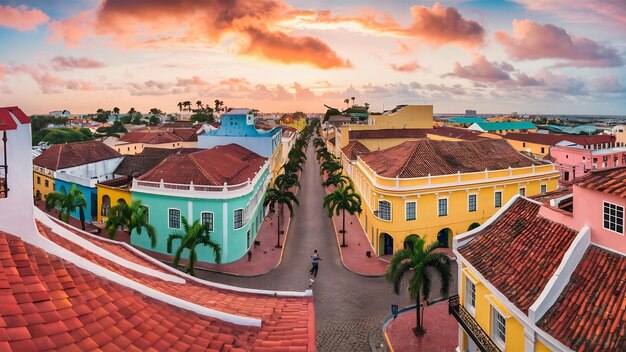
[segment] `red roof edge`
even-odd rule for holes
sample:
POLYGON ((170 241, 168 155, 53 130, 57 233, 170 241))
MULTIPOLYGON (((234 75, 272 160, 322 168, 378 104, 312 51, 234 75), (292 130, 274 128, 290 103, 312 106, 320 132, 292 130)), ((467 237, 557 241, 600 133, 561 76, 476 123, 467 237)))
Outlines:
POLYGON ((15 115, 20 123, 25 124, 29 124, 31 123, 31 119, 18 107, 16 106, 12 106, 14 107, 7 107, 8 110, 15 115))
POLYGON ((308 323, 307 325, 308 335, 307 352, 316 352, 316 336, 315 317, 314 300, 313 296, 307 297, 308 313, 308 323))
POLYGON ((0 131, 14 130, 18 128, 16 123, 9 112, 9 110, 5 108, 0 108, 0 131))

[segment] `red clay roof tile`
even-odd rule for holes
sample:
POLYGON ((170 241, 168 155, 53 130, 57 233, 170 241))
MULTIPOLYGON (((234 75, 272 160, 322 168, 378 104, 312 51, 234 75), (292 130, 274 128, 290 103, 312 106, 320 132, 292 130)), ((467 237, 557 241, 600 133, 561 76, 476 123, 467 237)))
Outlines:
POLYGON ((99 161, 113 159, 121 156, 119 153, 103 143, 98 141, 87 141, 85 142, 79 142, 63 144, 56 144, 51 146, 40 155, 33 160, 33 164, 39 166, 52 170, 58 170, 81 165, 92 163, 99 161))
POLYGON ((608 251, 592 245, 587 250, 584 256, 574 271, 569 282, 560 295, 555 303, 537 323, 539 327, 573 350, 582 351, 626 351, 626 256, 608 251))
POLYGON ((592 171, 575 181, 576 186, 609 194, 612 194, 622 198, 626 198, 626 167, 620 167, 604 170, 592 171))
POLYGON ((342 148, 343 153, 347 156, 349 160, 356 160, 358 155, 364 154, 370 152, 370 151, 367 147, 357 140, 354 140, 349 142, 346 146, 342 148))
MULTIPOLYGON (((349 131, 349 140, 362 139, 377 139, 400 138, 426 138, 428 133, 433 129, 427 129, 407 128, 405 129, 391 129, 369 130, 357 130, 349 131)), ((341 128, 349 128, 349 126, 344 126, 341 128)))
POLYGON ((556 134, 528 133, 507 133, 504 138, 512 140, 520 141, 551 146, 555 145, 560 142, 565 141, 573 142, 574 143, 585 146, 597 144, 610 143, 615 143, 615 136, 604 135, 586 136, 578 135, 556 134))
POLYGON ((489 226, 476 234, 475 238, 457 250, 484 277, 517 307, 527 314, 529 308, 536 300, 545 286, 556 270, 568 248, 577 234, 577 232, 565 226, 542 217, 538 215, 541 205, 520 197, 500 216, 489 226))
POLYGON ((536 161, 522 155, 514 149, 504 140, 485 139, 478 141, 445 141, 429 140, 409 141, 387 149, 364 154, 360 156, 365 163, 381 176, 388 177, 410 178, 454 174, 458 172, 465 173, 500 169, 527 167, 541 164, 536 161))

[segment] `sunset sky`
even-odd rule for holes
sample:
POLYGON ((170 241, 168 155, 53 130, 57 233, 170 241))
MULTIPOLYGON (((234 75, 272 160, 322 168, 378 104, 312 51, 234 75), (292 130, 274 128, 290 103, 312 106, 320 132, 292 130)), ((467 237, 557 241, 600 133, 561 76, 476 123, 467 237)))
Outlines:
POLYGON ((368 102, 374 111, 410 103, 434 104, 436 112, 460 112, 472 108, 484 113, 626 114, 626 3, 622 0, 585 1, 581 0, 450 1, 258 0, 0 0, 0 105, 20 105, 29 115, 67 108, 73 113, 88 113, 117 106, 126 112, 131 106, 146 113, 153 106, 169 112, 178 111, 176 104, 183 100, 210 102, 218 98, 227 106, 256 108, 264 112, 324 112, 324 104, 341 107, 344 99, 354 96, 357 104, 368 102))

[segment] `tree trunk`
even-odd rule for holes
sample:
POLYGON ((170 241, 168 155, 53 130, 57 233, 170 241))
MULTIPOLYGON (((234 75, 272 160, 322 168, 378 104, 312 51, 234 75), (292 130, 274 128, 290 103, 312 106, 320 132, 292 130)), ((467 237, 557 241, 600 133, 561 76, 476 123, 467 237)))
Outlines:
POLYGON ((345 238, 345 232, 346 234, 345 225, 345 209, 343 209, 342 213, 343 217, 342 224, 342 228, 343 242, 342 247, 346 247, 345 238))
POLYGON ((282 212, 282 204, 277 212, 277 243, 276 248, 280 248, 280 216, 282 212))
POLYGON ((425 331, 422 326, 421 321, 421 310, 420 293, 418 292, 416 300, 416 327, 413 328, 413 331, 416 336, 420 336, 424 334, 425 331))

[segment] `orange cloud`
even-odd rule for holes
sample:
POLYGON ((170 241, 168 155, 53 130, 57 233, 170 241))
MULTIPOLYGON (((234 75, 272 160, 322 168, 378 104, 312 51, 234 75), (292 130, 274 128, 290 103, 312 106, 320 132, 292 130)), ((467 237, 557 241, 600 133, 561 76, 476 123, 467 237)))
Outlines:
POLYGON ((27 31, 35 29, 38 26, 49 21, 49 17, 45 13, 38 9, 29 9, 26 5, 21 5, 16 7, 6 6, 0 6, 0 27, 4 27, 22 31, 27 31))
POLYGON ((615 48, 609 47, 586 38, 571 36, 565 29, 549 24, 542 25, 527 19, 525 20, 513 20, 513 35, 500 31, 496 32, 496 39, 503 45, 510 56, 517 60, 534 60, 547 58, 564 59, 569 61, 558 66, 594 67, 614 67, 623 65, 623 61, 615 48))
POLYGON ((67 47, 75 47, 88 37, 93 33, 93 11, 86 11, 68 19, 56 21, 52 21, 48 26, 49 33, 48 38, 51 41, 63 41, 67 47))
POLYGON ((515 70, 511 65, 505 62, 498 63, 496 62, 491 62, 486 59, 484 55, 474 55, 471 65, 462 66, 459 62, 455 62, 455 66, 453 72, 443 76, 454 76, 480 82, 495 82, 509 80, 510 76, 508 72, 515 70))
POLYGON ((42 69, 38 69, 27 65, 20 65, 9 67, 8 72, 13 74, 24 73, 29 75, 38 85, 43 94, 57 93, 61 92, 63 88, 71 90, 93 90, 94 86, 89 82, 82 80, 67 80, 61 77, 46 71, 42 69))
POLYGON ((421 68, 417 61, 412 61, 404 64, 398 65, 394 64, 390 64, 390 67, 394 70, 400 72, 410 73, 415 71, 421 68))
POLYGON ((308 36, 296 36, 276 28, 276 24, 289 14, 293 9, 281 0, 259 0, 255 1, 239 0, 224 1, 216 0, 175 0, 155 2, 150 0, 103 0, 91 19, 91 14, 85 13, 81 14, 82 18, 72 18, 51 24, 51 39, 62 39, 70 45, 75 45, 91 34, 99 36, 107 36, 112 38, 116 44, 130 48, 181 45, 214 45, 222 40, 225 36, 234 34, 242 48, 240 54, 256 56, 276 62, 291 64, 302 63, 325 69, 351 67, 350 61, 340 58, 336 52, 319 39, 308 36), (74 31, 75 25, 91 27, 87 30, 74 31))
POLYGON ((74 58, 76 57, 70 57, 58 56, 51 59, 51 64, 55 71, 59 71, 75 69, 88 69, 101 68, 105 66, 102 62, 90 58, 84 57, 74 58))
POLYGON ((0 80, 4 79, 4 78, 6 75, 6 69, 4 65, 0 64, 0 80))

